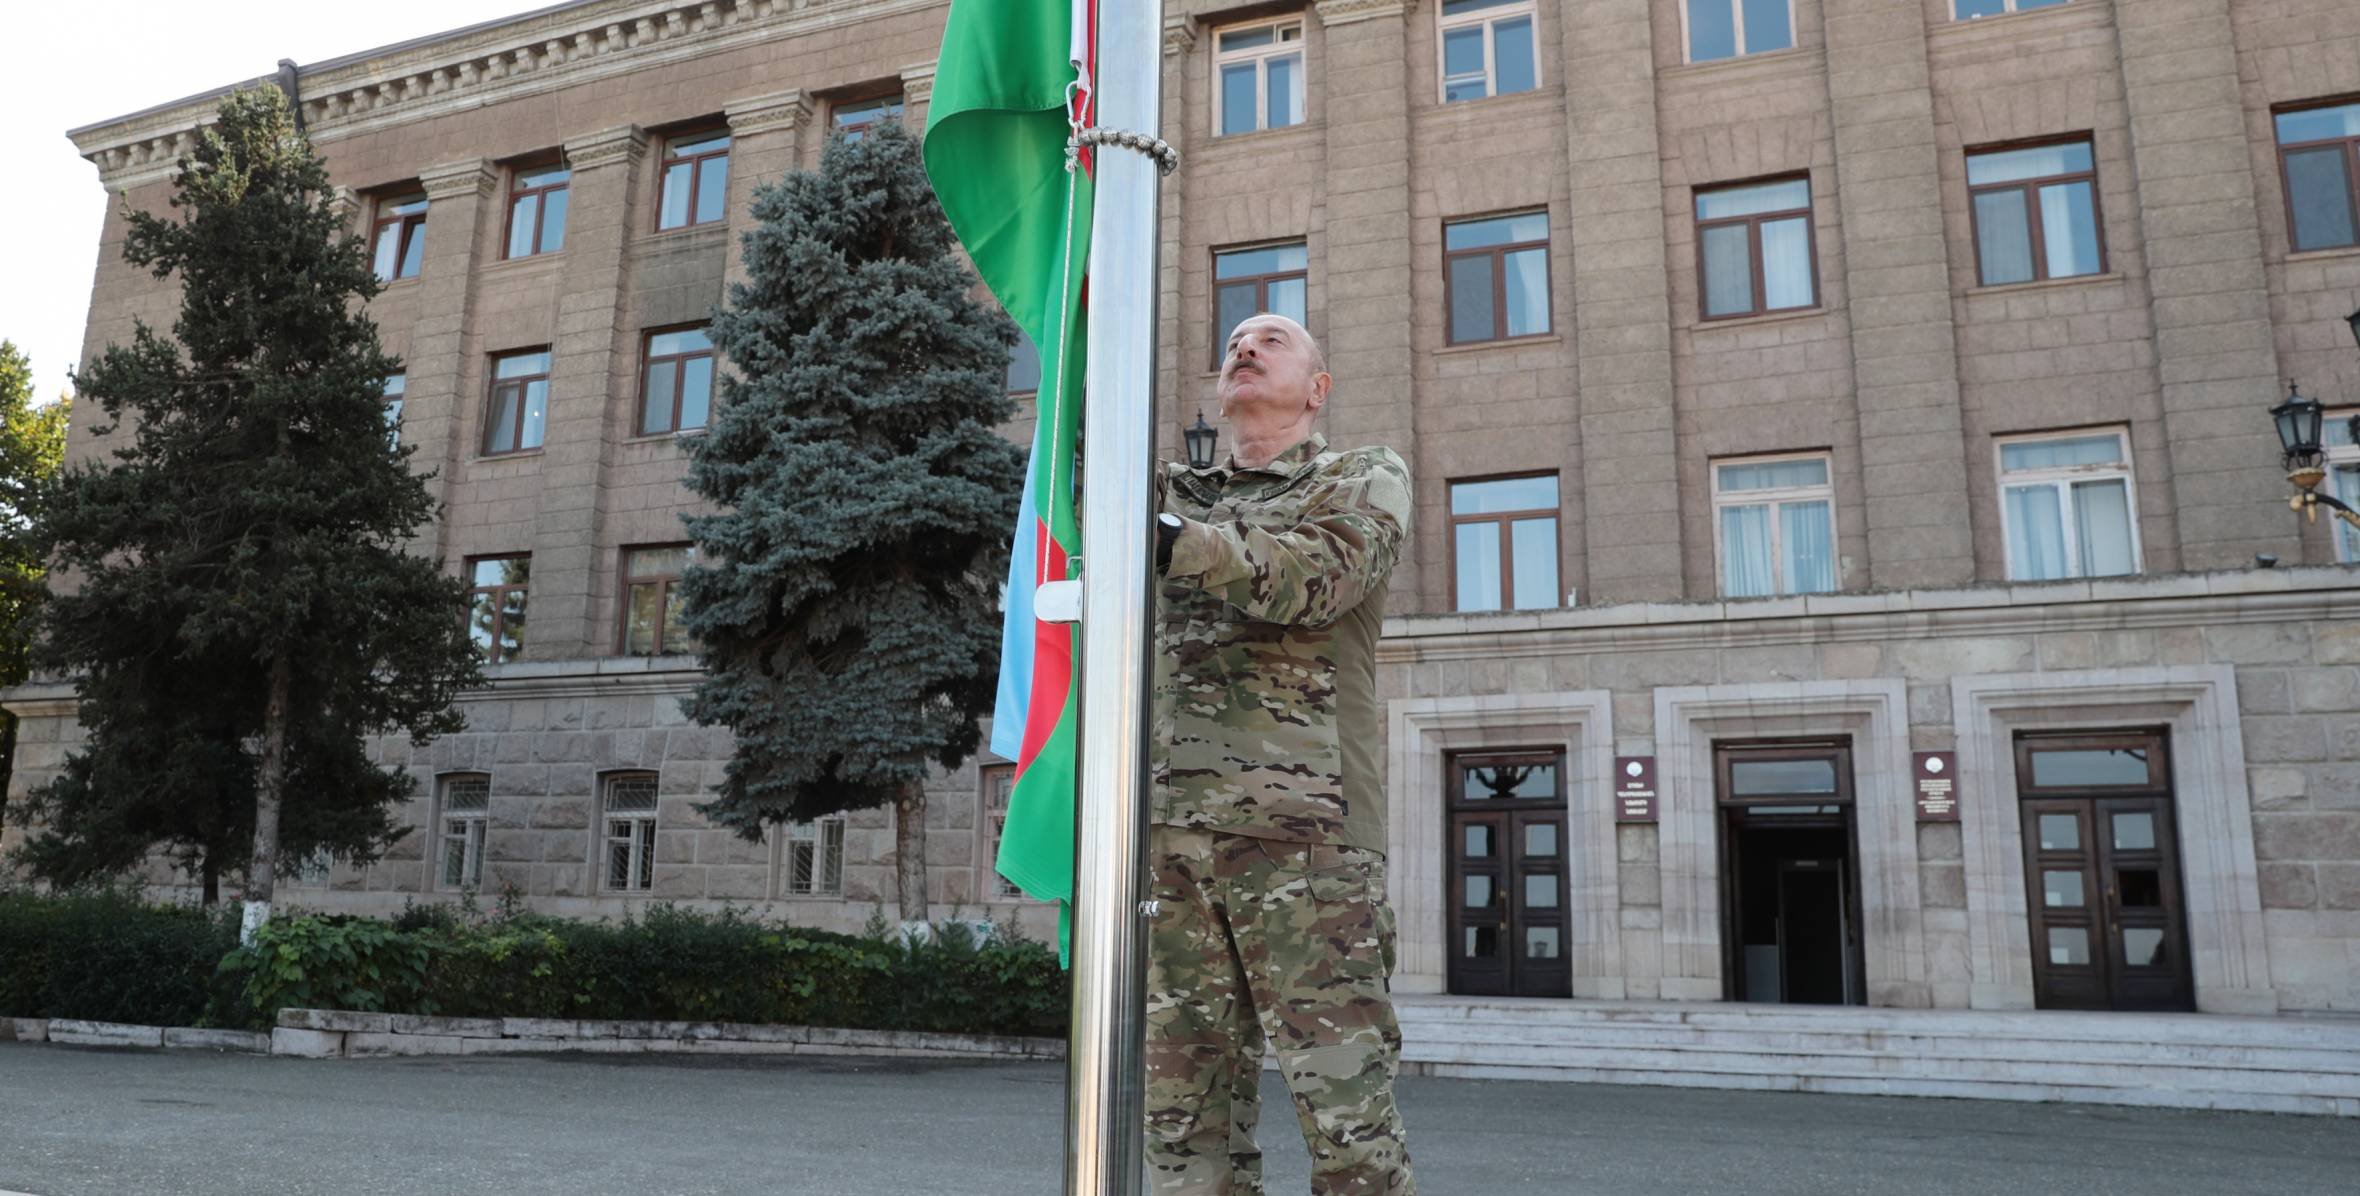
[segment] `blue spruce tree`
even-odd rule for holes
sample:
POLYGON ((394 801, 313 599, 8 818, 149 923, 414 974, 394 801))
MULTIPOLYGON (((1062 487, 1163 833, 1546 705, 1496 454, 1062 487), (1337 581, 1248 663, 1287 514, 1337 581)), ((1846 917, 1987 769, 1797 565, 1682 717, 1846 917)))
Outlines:
POLYGON ((892 804, 896 819, 897 901, 905 923, 927 918, 924 787, 931 767, 955 768, 977 750, 997 679, 999 584, 1021 489, 1022 454, 996 430, 1013 412, 1002 381, 1015 329, 1005 317, 973 298, 976 286, 926 180, 914 136, 892 123, 828 143, 818 172, 790 175, 758 189, 744 248, 747 275, 712 323, 713 340, 734 369, 707 435, 694 443, 688 486, 719 512, 686 520, 701 562, 684 577, 685 623, 700 644, 708 674, 687 708, 693 719, 732 730, 736 750, 707 816, 751 839, 767 825, 892 804))

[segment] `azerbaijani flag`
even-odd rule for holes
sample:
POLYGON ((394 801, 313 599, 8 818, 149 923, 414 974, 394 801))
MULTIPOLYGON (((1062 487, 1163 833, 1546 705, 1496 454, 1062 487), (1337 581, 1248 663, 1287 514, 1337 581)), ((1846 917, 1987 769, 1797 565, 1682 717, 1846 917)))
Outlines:
POLYGON ((996 869, 1030 896, 1060 901, 1061 917, 1070 911, 1074 870, 1077 695, 1074 680, 1078 627, 1038 621, 1034 593, 1042 583, 1069 578, 1068 562, 1080 554, 1073 471, 1084 375, 1084 297, 1094 191, 1089 154, 1068 168, 1069 120, 1091 123, 1097 0, 953 0, 940 56, 922 155, 940 203, 984 282, 1039 350, 1043 366, 1034 440, 1010 565, 992 748, 1018 765, 996 869))

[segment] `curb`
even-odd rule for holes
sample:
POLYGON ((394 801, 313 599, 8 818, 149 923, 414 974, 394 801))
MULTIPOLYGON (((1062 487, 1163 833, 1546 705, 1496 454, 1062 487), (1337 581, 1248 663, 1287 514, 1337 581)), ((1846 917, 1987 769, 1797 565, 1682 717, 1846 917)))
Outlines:
POLYGON ((451 1018, 328 1010, 284 1009, 269 1037, 269 1054, 303 1058, 474 1055, 528 1053, 756 1055, 844 1055, 949 1059, 1062 1060, 1066 1043, 1048 1038, 708 1022, 575 1020, 520 1018, 451 1018))
POLYGON ((260 1054, 270 1053, 270 1036, 264 1033, 224 1029, 150 1026, 72 1019, 0 1018, 0 1041, 127 1048, 200 1050, 260 1054))

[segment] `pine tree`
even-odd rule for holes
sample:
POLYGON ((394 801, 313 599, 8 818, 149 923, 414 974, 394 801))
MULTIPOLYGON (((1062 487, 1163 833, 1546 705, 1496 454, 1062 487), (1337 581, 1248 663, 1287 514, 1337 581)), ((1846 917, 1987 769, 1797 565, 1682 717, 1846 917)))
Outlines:
POLYGON ((46 829, 26 851, 35 874, 60 882, 125 869, 162 846, 203 878, 210 901, 224 873, 244 872, 248 932, 268 915, 281 858, 322 850, 365 864, 401 833, 391 814, 415 783, 368 760, 363 735, 404 731, 419 744, 463 725, 451 701, 481 676, 463 629, 464 584, 404 545, 437 514, 428 489, 384 431, 381 381, 396 370, 363 306, 379 289, 361 241, 346 228, 323 167, 274 89, 232 95, 182 167, 171 203, 178 218, 131 212, 125 259, 180 284, 181 311, 168 339, 141 323, 128 347, 112 345, 76 379, 82 399, 100 404, 112 459, 70 468, 42 501, 41 541, 76 584, 47 605, 40 663, 76 676, 87 744, 37 797, 46 829))
MULTIPOLYGON (((43 591, 43 561, 32 543, 30 523, 40 487, 53 478, 61 462, 70 414, 70 399, 43 406, 33 405, 34 388, 29 360, 12 343, 0 339, 0 690, 28 680, 34 620, 43 591)), ((0 709, 0 825, 5 825, 17 730, 15 716, 0 709)))
POLYGON ((931 764, 953 769, 976 751, 997 678, 998 589, 1021 488, 1021 454, 994 430, 1013 412, 1002 382, 1014 325, 971 297, 976 287, 925 177, 914 136, 889 123, 855 141, 831 140, 816 173, 789 175, 758 190, 743 247, 748 275, 713 321, 713 338, 734 369, 709 432, 694 448, 688 486, 720 512, 687 520, 703 563, 684 577, 685 617, 710 671, 687 709, 695 720, 732 729, 736 750, 708 816, 752 839, 767 825, 892 803, 896 815, 897 899, 904 923, 926 919, 924 786, 931 764))

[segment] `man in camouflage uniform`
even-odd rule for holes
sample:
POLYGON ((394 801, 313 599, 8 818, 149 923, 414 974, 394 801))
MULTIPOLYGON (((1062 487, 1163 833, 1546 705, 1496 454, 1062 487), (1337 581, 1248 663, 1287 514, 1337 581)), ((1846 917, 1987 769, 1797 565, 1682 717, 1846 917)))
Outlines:
POLYGON ((1227 464, 1199 471, 1166 464, 1159 484, 1164 561, 1158 612, 1150 890, 1159 907, 1150 933, 1147 1023, 1147 1153, 1156 1196, 1259 1196, 1264 1191, 1255 1131, 1264 1044, 1274 1046, 1314 1163, 1314 1194, 1407 1194, 1415 1191, 1393 1088, 1401 1042, 1389 995, 1395 924, 1384 898, 1384 828, 1373 661, 1387 578, 1401 551, 1411 503, 1407 468, 1385 447, 1333 452, 1311 428, 1332 382, 1309 332, 1285 317, 1262 315, 1241 324, 1228 345, 1218 392, 1237 444, 1227 464))

